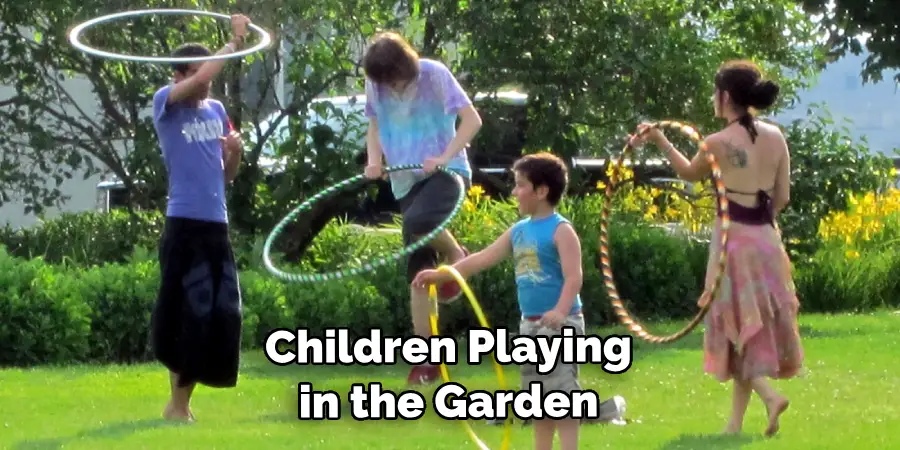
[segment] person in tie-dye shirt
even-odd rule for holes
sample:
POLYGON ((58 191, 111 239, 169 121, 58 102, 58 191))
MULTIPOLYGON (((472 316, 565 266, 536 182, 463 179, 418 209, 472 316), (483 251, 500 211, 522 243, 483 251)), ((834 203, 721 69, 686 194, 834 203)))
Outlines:
MULTIPOLYGON (((466 152, 467 145, 481 127, 482 121, 472 102, 450 70, 441 62, 420 57, 407 41, 397 33, 380 33, 373 38, 364 55, 362 64, 366 75, 366 114, 370 121, 367 138, 368 163, 364 173, 369 179, 382 178, 384 165, 422 164, 425 169, 394 172, 389 175, 393 193, 399 204, 403 215, 403 244, 408 245, 435 229, 451 212, 460 194, 456 176, 462 177, 466 188, 470 187, 472 172, 466 152), (453 176, 437 169, 440 165, 457 173, 453 176), (456 123, 458 117, 462 120, 457 130, 456 123)), ((410 255, 407 265, 407 281, 411 282, 419 271, 436 267, 439 263, 438 254, 450 265, 466 257, 466 251, 446 229, 428 245, 410 255)), ((415 336, 430 337, 428 294, 425 289, 411 288, 411 313, 415 336)), ((408 380, 410 384, 429 383, 439 378, 439 366, 424 364, 412 368, 408 380)), ((460 288, 454 280, 439 286, 441 301, 448 302, 460 297, 460 288)))

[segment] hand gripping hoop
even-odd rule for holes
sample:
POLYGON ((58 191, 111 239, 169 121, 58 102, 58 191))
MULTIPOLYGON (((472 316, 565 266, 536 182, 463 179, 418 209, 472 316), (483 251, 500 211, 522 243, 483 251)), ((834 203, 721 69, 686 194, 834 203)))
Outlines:
MULTIPOLYGON (((376 257, 373 261, 367 261, 360 267, 349 268, 321 274, 288 273, 282 271, 275 267, 271 260, 270 253, 271 247, 276 238, 282 233, 285 226, 302 212, 309 210, 317 202, 362 181, 367 181, 363 173, 336 183, 313 196, 292 211, 278 223, 269 235, 265 243, 263 254, 264 264, 271 274, 285 281, 301 283, 312 283, 336 280, 368 272, 404 257, 425 246, 447 227, 459 212, 464 202, 466 193, 465 185, 461 176, 449 169, 440 166, 440 170, 450 175, 457 181, 459 188, 459 194, 456 204, 450 213, 436 228, 426 235, 395 253, 385 256, 376 257)), ((406 170, 422 169, 423 165, 419 164, 385 167, 384 172, 388 173, 406 170)))
POLYGON ((184 9, 147 9, 141 10, 126 11, 107 15, 88 20, 72 28, 69 34, 69 41, 76 48, 84 52, 95 56, 127 61, 157 63, 193 63, 236 58, 240 58, 263 50, 273 44, 270 34, 260 27, 252 23, 247 26, 261 37, 258 44, 250 48, 235 52, 222 55, 214 55, 199 57, 151 57, 131 55, 109 52, 89 47, 80 41, 81 35, 89 28, 96 25, 110 22, 125 18, 129 18, 150 15, 194 15, 207 16, 230 20, 232 16, 212 12, 184 9))
POLYGON ((702 296, 708 296, 707 301, 703 302, 700 310, 688 325, 676 333, 666 336, 657 336, 650 333, 632 318, 619 296, 614 280, 609 253, 609 220, 611 205, 618 181, 619 171, 626 157, 632 153, 633 147, 629 141, 624 148, 615 164, 609 184, 606 189, 606 195, 602 211, 601 230, 599 238, 600 261, 606 289, 613 308, 620 322, 639 337, 653 343, 668 343, 673 342, 687 335, 702 321, 709 309, 712 302, 719 290, 726 266, 728 230, 730 226, 730 217, 728 213, 728 201, 724 184, 722 180, 720 167, 697 131, 691 126, 672 121, 662 121, 652 124, 641 133, 641 136, 653 128, 671 128, 676 129, 698 144, 700 151, 704 152, 712 170, 712 176, 715 186, 721 223, 721 248, 717 274, 711 291, 704 292, 702 296))
MULTIPOLYGON (((450 266, 444 265, 437 268, 437 270, 448 273, 455 279, 468 299, 481 326, 487 329, 491 328, 477 299, 466 281, 457 270, 450 266)), ((431 331, 434 336, 439 336, 438 318, 439 302, 435 285, 429 285, 429 296, 432 306, 430 315, 431 331)), ((479 438, 471 426, 468 420, 461 420, 461 424, 469 436, 480 450, 490 450, 488 446, 479 438)), ((499 384, 499 390, 507 390, 503 368, 492 355, 493 363, 499 384)), ((504 435, 500 450, 508 450, 511 437, 511 420, 506 420, 504 424, 504 435)), ((441 363, 440 368, 442 377, 445 383, 451 382, 446 364, 441 363)))

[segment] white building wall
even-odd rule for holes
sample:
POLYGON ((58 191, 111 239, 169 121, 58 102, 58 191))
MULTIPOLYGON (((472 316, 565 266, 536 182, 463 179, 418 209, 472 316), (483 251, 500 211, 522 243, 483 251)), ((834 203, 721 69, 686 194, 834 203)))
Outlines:
MULTIPOLYGON (((75 172, 72 179, 66 180, 59 187, 63 194, 72 197, 60 208, 48 208, 43 216, 48 219, 59 216, 63 212, 77 212, 91 210, 96 206, 96 185, 102 180, 100 175, 94 176, 84 179, 83 175, 75 172)), ((99 108, 96 103, 95 96, 92 91, 90 82, 83 79, 69 79, 64 82, 65 87, 76 103, 89 115, 99 113, 99 108)), ((34 215, 24 213, 25 204, 18 199, 14 201, 3 205, 0 209, 0 226, 9 225, 15 228, 32 226, 38 222, 40 218, 34 215)), ((13 88, 8 86, 0 86, 0 98, 7 98, 15 92, 13 88)), ((47 185, 51 188, 55 183, 50 179, 47 185)), ((102 167, 99 162, 94 160, 96 166, 102 167)))

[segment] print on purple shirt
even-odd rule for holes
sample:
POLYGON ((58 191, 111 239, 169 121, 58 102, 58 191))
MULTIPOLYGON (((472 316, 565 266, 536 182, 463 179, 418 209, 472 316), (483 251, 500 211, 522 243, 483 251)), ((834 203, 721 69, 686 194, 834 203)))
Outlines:
MULTIPOLYGON (((456 79, 445 65, 438 61, 422 58, 420 62, 420 73, 415 82, 413 95, 408 99, 402 99, 391 93, 389 88, 375 86, 370 80, 366 79, 366 116, 378 118, 378 133, 387 165, 423 164, 426 159, 441 156, 456 134, 457 111, 464 106, 471 105, 471 101, 456 79)), ((398 199, 404 197, 415 183, 425 177, 424 172, 417 170, 390 173, 393 195, 398 199)), ((471 169, 468 159, 467 152, 464 148, 449 162, 448 167, 457 171, 467 179, 471 180, 471 169)))
POLYGON ((167 216, 228 223, 225 190, 223 154, 220 138, 226 134, 228 127, 228 118, 224 106, 218 100, 206 99, 196 108, 180 104, 166 104, 171 85, 158 89, 153 98, 153 122, 158 136, 163 158, 168 174, 168 188, 167 216))

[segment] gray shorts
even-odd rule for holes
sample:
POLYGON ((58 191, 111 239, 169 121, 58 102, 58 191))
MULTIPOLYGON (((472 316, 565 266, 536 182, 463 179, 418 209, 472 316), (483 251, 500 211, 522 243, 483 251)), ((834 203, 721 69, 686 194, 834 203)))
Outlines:
MULTIPOLYGON (((397 200, 403 217, 402 222, 402 233, 404 246, 411 244, 432 231, 452 212, 460 195, 458 183, 447 173, 439 171, 415 184, 407 195, 397 200)), ((437 252, 429 246, 425 246, 409 255, 407 263, 407 278, 410 283, 421 270, 436 268, 439 263, 437 252)), ((463 177, 467 190, 470 185, 470 181, 463 177)))
MULTIPOLYGON (((532 382, 538 382, 542 384, 542 391, 544 395, 551 391, 561 391, 566 392, 581 391, 582 387, 578 381, 579 369, 578 364, 566 364, 558 361, 553 370, 545 374, 538 373, 538 365, 524 363, 521 367, 521 382, 522 388, 527 390, 532 382)), ((523 318, 520 322, 519 335, 550 336, 562 335, 562 330, 556 330, 541 326, 538 321, 533 321, 523 318)), ((583 315, 569 315, 562 327, 573 327, 576 335, 585 335, 585 325, 583 315)))

